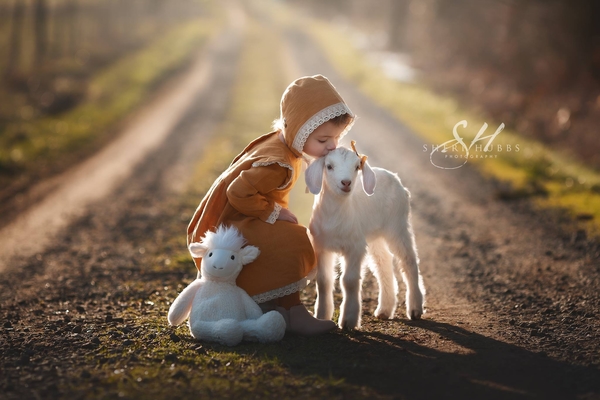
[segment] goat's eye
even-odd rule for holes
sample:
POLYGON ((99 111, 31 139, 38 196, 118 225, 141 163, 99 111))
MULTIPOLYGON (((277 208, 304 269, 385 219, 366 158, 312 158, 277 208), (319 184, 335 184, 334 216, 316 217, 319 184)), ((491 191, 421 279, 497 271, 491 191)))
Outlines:
POLYGON ((327 167, 328 170, 333 170, 333 166, 330 164, 328 164, 327 167))
POLYGON ((360 167, 358 164, 356 167, 357 172, 359 170, 360 168, 360 167))
POLYGON ((235 256, 233 255, 231 255, 231 260, 235 260, 235 256))
POLYGON ((211 253, 213 252, 209 253, 208 257, 212 257, 213 253, 211 253))

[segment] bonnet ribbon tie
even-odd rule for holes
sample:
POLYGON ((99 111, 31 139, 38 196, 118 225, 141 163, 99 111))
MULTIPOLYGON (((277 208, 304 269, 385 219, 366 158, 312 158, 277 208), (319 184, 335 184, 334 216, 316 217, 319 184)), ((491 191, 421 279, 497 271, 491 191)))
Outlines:
POLYGON ((359 158, 360 160, 360 169, 362 170, 364 165, 366 162, 368 158, 366 155, 363 155, 359 154, 356 148, 356 141, 352 140, 351 143, 352 150, 354 151, 359 158))

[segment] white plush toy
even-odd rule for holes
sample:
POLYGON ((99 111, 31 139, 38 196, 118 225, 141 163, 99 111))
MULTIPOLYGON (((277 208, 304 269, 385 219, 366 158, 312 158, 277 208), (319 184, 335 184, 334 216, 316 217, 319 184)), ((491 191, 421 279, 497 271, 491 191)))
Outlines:
POLYGON ((188 248, 194 257, 202 257, 200 277, 189 284, 179 295, 169 308, 168 319, 170 325, 180 325, 189 315, 189 324, 191 335, 197 339, 221 343, 230 346, 238 344, 243 340, 256 341, 264 343, 281 340, 285 334, 286 324, 282 315, 276 311, 271 311, 264 314, 261 309, 244 290, 236 286, 236 279, 243 266, 255 260, 261 252, 254 246, 243 247, 246 241, 236 228, 220 225, 216 232, 208 231, 200 243, 191 243, 188 248))

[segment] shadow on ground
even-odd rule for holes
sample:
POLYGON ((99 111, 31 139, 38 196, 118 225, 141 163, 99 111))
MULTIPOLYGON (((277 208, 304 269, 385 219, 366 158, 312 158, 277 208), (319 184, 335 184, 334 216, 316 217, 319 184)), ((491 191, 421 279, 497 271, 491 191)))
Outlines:
MULTIPOLYGON (((426 319, 414 322, 399 320, 379 322, 399 326, 404 335, 397 336, 379 332, 359 331, 350 332, 344 331, 314 338, 287 336, 280 346, 268 347, 265 351, 266 355, 277 358, 295 374, 306 375, 318 375, 326 379, 343 379, 345 383, 373 388, 378 393, 396 398, 471 398, 489 399, 504 398, 599 398, 600 373, 596 368, 579 366, 558 362, 515 346, 485 337, 459 327, 426 319), (421 344, 419 336, 436 336, 433 347, 421 344)), ((238 349, 239 353, 245 354, 243 347, 238 349)), ((252 345, 252 354, 256 354, 256 348, 252 345)))

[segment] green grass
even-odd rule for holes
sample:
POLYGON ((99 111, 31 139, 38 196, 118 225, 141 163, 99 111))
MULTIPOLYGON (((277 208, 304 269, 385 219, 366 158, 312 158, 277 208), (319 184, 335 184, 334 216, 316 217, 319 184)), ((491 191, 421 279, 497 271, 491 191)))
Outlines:
POLYGON ((222 25, 223 19, 218 16, 212 19, 205 18, 193 20, 170 30, 143 49, 122 59, 111 65, 91 79, 87 99, 82 104, 60 116, 7 124, 0 136, 0 175, 8 176, 25 172, 38 172, 44 169, 51 169, 83 149, 97 145, 110 135, 111 127, 124 118, 147 99, 161 82, 186 65, 215 31, 222 25))
MULTIPOLYGON (((511 188, 497 194, 503 198, 529 197, 539 206, 565 209, 575 219, 580 218, 579 224, 595 235, 600 234, 600 174, 570 158, 551 150, 542 144, 526 138, 513 130, 505 129, 493 141, 494 146, 501 145, 504 151, 492 151, 496 158, 468 159, 486 176, 509 183, 511 188), (511 146, 512 151, 506 151, 507 145, 511 146), (517 143, 520 151, 515 151, 517 143)), ((382 70, 367 59, 365 54, 355 47, 347 34, 326 23, 311 20, 303 25, 322 48, 332 64, 343 76, 357 84, 362 91, 409 126, 429 144, 441 144, 451 139, 453 126, 461 120, 468 120, 468 128, 459 130, 468 147, 485 121, 489 125, 484 136, 491 135, 500 124, 463 108, 453 98, 435 93, 420 83, 401 83, 386 77, 382 70)), ((485 146, 487 140, 478 143, 485 146)))

